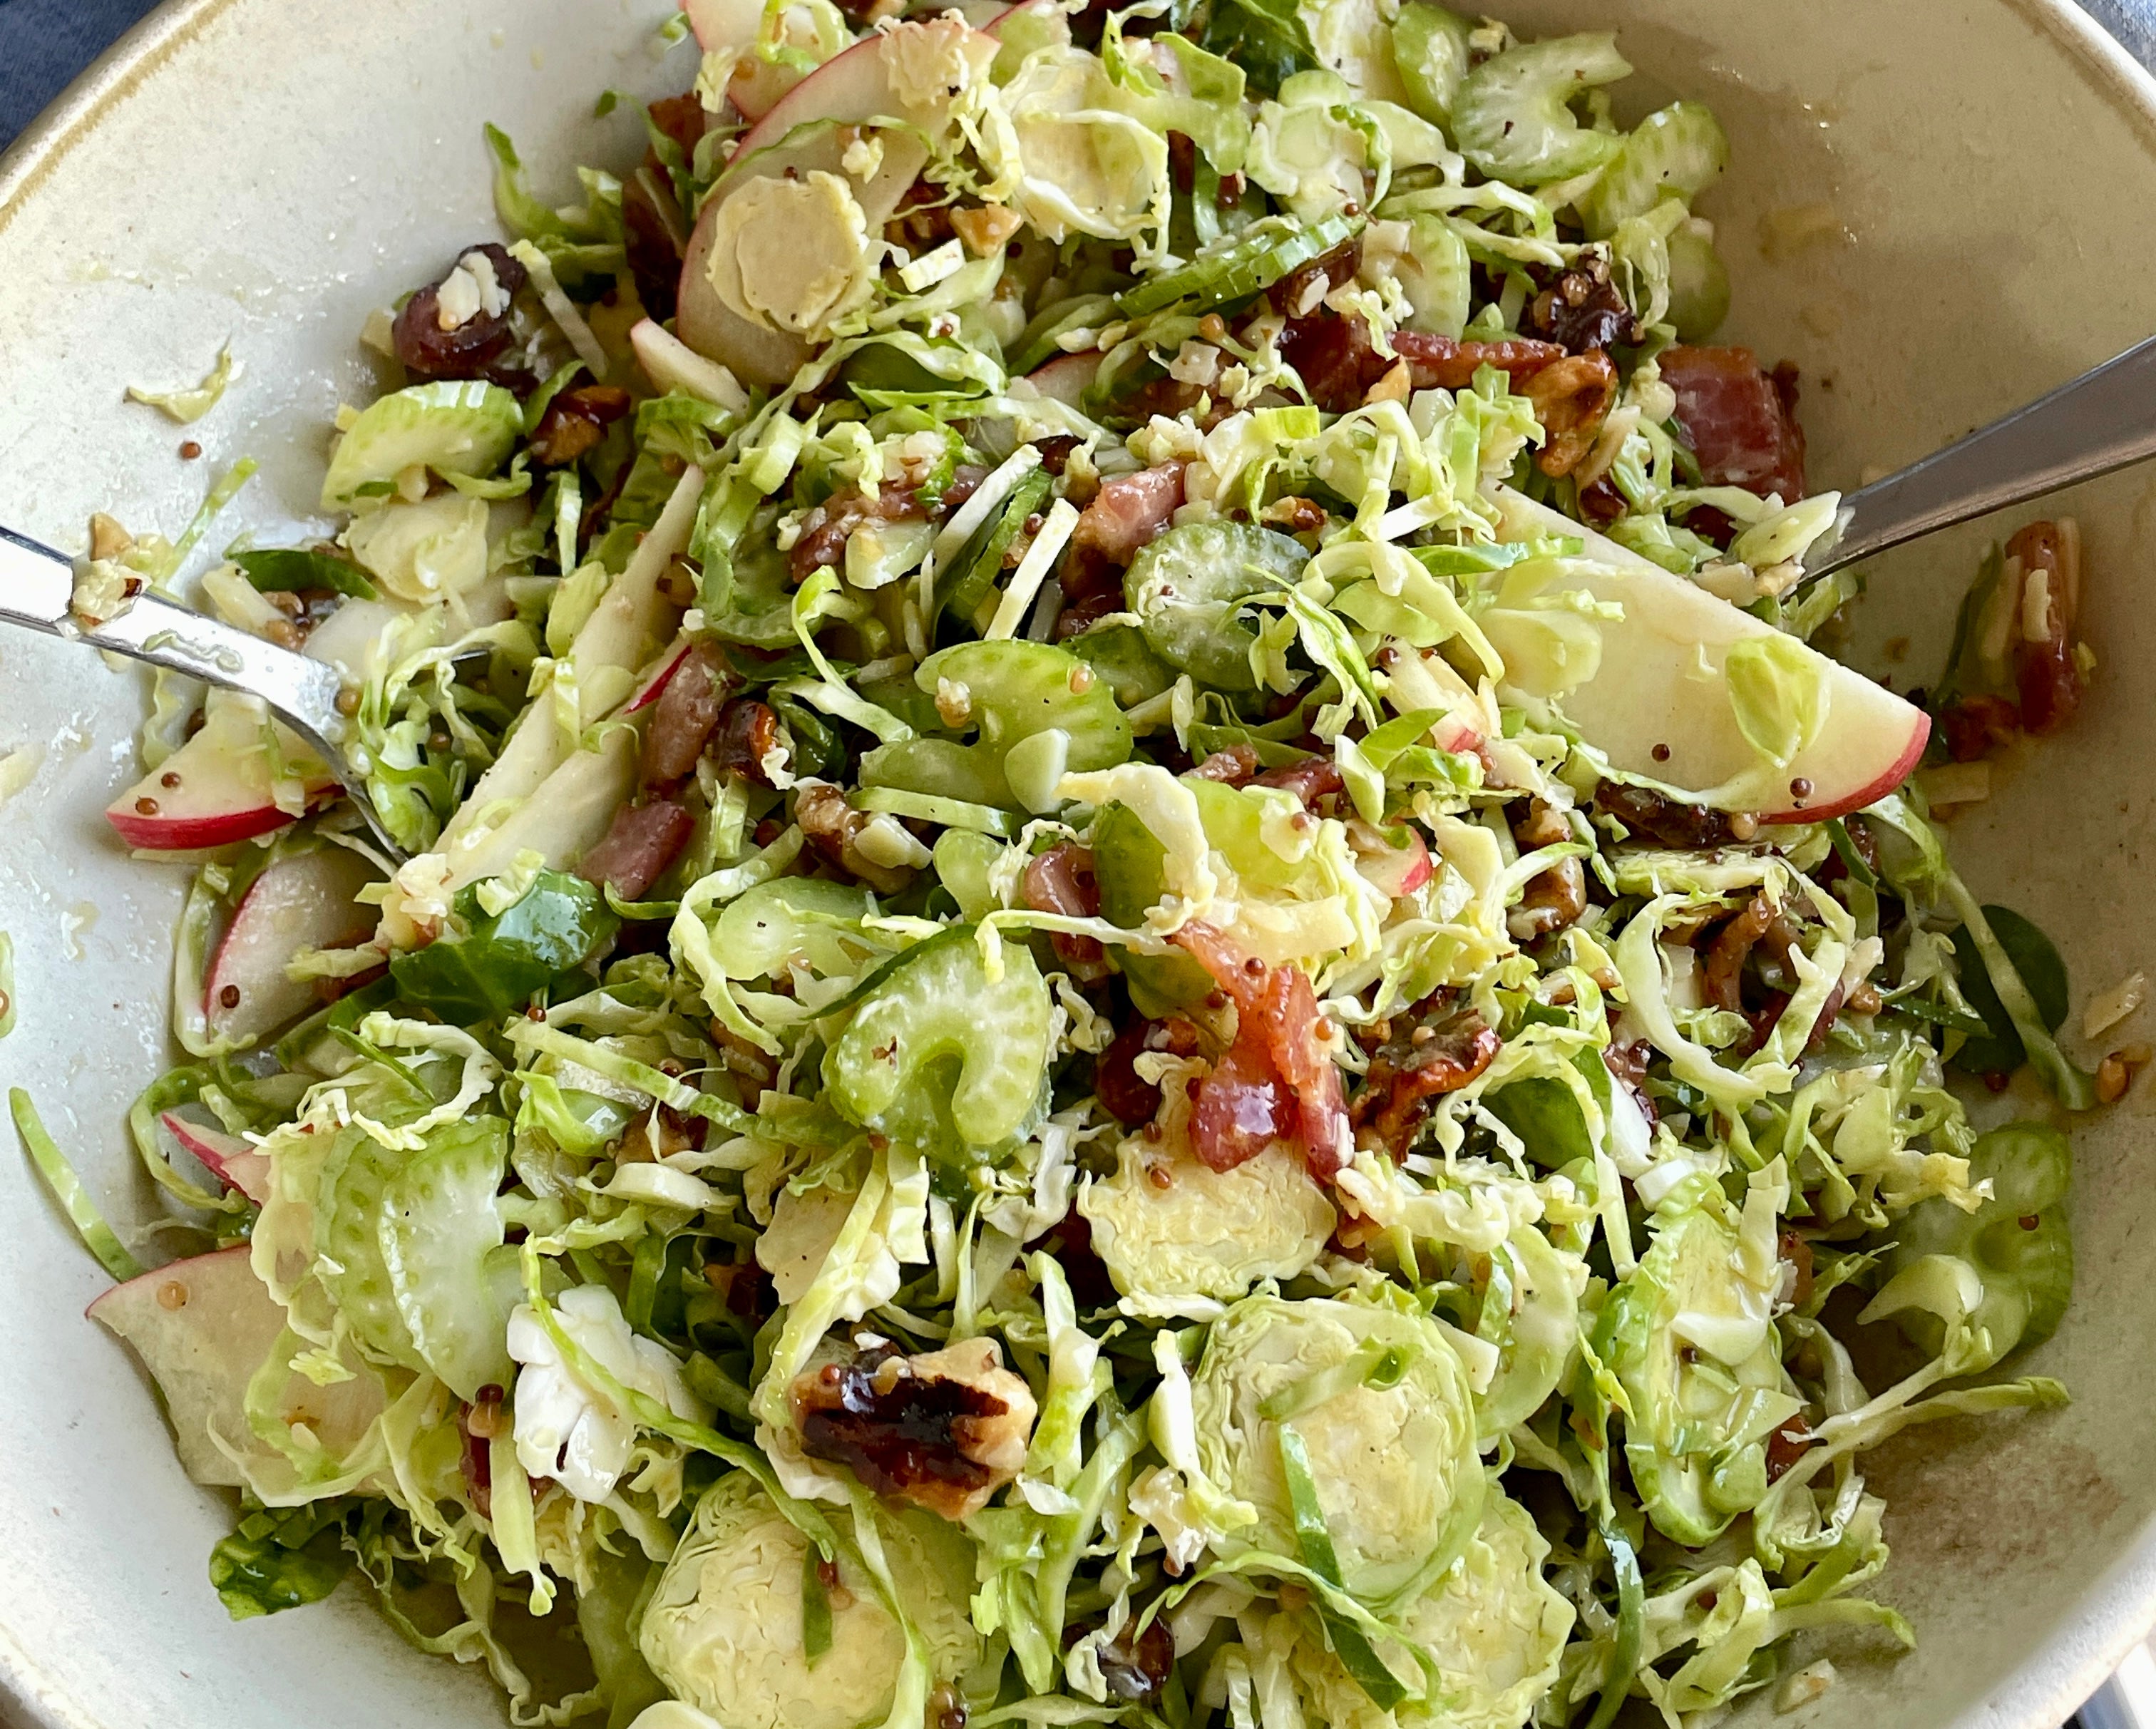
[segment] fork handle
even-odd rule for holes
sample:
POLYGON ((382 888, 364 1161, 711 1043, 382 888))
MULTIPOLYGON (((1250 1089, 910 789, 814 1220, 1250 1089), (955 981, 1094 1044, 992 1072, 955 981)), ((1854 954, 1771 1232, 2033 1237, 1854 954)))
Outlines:
POLYGON ((1804 562, 1807 575, 1815 575, 1872 557, 1911 540, 2113 471, 2156 454, 2156 337, 2149 338, 2025 407, 1927 458, 1845 497, 1839 537, 1804 562))

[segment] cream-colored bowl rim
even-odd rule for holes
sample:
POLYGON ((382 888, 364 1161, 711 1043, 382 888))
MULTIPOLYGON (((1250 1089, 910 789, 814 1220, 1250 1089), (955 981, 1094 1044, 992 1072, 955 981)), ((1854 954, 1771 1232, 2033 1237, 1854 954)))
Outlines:
MULTIPOLYGON (((2049 1729, 2071 1717, 2156 1624, 2156 1526, 2118 1557, 2079 1622, 2058 1629, 2051 1640, 1994 1696, 1964 1716, 1965 1729, 2049 1729)), ((95 61, 0 156, 0 233, 62 160, 173 54, 240 0, 166 0, 95 61)), ((2130 116, 2156 156, 2156 78, 2071 0, 1998 0, 2072 53, 2088 80, 2092 98, 2130 116)), ((33 1668, 28 1654, 0 1638, 0 1722, 19 1722, 24 1729, 104 1729, 33 1668)))

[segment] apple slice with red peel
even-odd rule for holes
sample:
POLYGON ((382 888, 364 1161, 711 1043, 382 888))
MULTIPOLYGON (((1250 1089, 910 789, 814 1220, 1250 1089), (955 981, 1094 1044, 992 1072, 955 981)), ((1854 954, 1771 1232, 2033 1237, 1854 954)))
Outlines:
POLYGON ((182 1147, 192 1156, 228 1188, 259 1205, 269 1200, 271 1161, 255 1147, 216 1127, 203 1124, 168 1111, 161 1115, 160 1122, 182 1147))
POLYGON ((743 118, 752 123, 762 118, 803 75, 783 64, 762 59, 753 50, 765 9, 762 0, 686 0, 684 9, 701 48, 708 53, 715 49, 730 49, 738 56, 726 90, 727 97, 743 118))
POLYGON ((1075 408, 1081 408, 1083 393, 1093 384, 1103 357, 1099 350, 1086 350, 1051 358, 1024 376, 1024 381, 1041 396, 1075 408))
POLYGON ((1430 880, 1435 870, 1427 846, 1410 827, 1406 843, 1395 847, 1378 829, 1358 818, 1348 823, 1348 838, 1355 853, 1358 873, 1393 900, 1414 893, 1430 880))
POLYGON ((693 644, 683 636, 662 655, 657 670, 646 679, 641 688, 624 706, 621 712, 625 715, 637 713, 656 702, 691 652, 693 644))
MULTIPOLYGON (((213 1433, 270 1481, 290 1476, 290 1463, 256 1437, 246 1419, 245 1400, 250 1381, 268 1361, 285 1331, 286 1312, 253 1272, 250 1245, 170 1263, 110 1289, 90 1305, 86 1313, 129 1344, 156 1382, 163 1397, 182 1464, 195 1482, 214 1486, 244 1486, 239 1465, 210 1438, 213 1433)), ((290 1376, 275 1408, 287 1424, 305 1423, 333 1455, 348 1451, 385 1407, 382 1383, 373 1373, 364 1372, 323 1388, 295 1373, 290 1376)))
POLYGON ((1584 540, 1586 557, 1576 585, 1623 608, 1623 619, 1603 623, 1600 664, 1593 678, 1564 692, 1560 706, 1584 737, 1620 769, 1704 798, 1715 789, 1762 783, 1763 758, 1742 733, 1722 668, 1731 650, 1747 639, 1778 636, 1802 658, 1826 699, 1818 731, 1774 775, 1766 797, 1712 799, 1723 808, 1746 810, 1768 823, 1815 823, 1861 808, 1898 788, 1921 759, 1930 730, 1927 714, 1862 675, 1567 517, 1501 485, 1495 491, 1507 539, 1565 536, 1584 540))
POLYGON ((701 213, 686 250, 678 297, 677 328, 682 341, 748 383, 777 387, 789 381, 814 353, 814 345, 799 335, 753 322, 727 305, 711 281, 711 263, 719 237, 718 213, 734 193, 760 177, 803 178, 817 171, 845 178, 873 239, 927 163, 927 147, 911 133, 887 129, 878 135, 882 160, 865 182, 855 182, 845 172, 839 128, 905 113, 889 77, 881 33, 859 41, 809 74, 773 105, 744 137, 701 213))
POLYGON ((1435 650, 1418 652, 1404 645, 1395 645, 1395 655, 1386 669, 1394 706, 1400 712, 1440 711, 1441 717, 1433 723, 1430 735, 1440 749, 1457 754, 1473 754, 1485 740, 1500 735, 1502 726, 1492 700, 1472 686, 1435 650))
MULTIPOLYGON (((144 850, 183 851, 218 847, 273 832, 296 820, 295 814, 277 805, 260 734, 261 720, 234 703, 212 700, 201 730, 148 774, 121 793, 106 809, 107 820, 129 846, 144 850)), ((336 796, 338 783, 295 733, 274 722, 286 765, 300 778, 311 808, 336 796)))
POLYGON ((379 875, 369 862, 341 848, 331 846, 283 859, 264 869, 248 888, 215 951, 205 987, 204 1014, 211 1034, 251 1044, 320 1004, 313 981, 289 978, 285 968, 300 951, 364 940, 372 931, 376 915, 354 899, 358 890, 379 875))

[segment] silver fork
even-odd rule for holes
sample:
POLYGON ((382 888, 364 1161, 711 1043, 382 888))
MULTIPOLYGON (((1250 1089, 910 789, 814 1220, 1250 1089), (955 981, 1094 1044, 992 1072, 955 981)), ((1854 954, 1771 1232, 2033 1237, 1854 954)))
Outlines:
POLYGON ((374 810, 362 776, 341 749, 350 726, 336 705, 344 685, 336 668, 150 593, 141 594, 117 617, 101 625, 87 626, 73 613, 74 564, 66 555, 0 526, 0 620, 115 653, 263 700, 273 713, 316 752, 343 788, 388 859, 401 864, 406 856, 374 810))
POLYGON ((1815 576, 1862 561, 1917 538, 2114 471, 2156 454, 2156 337, 2152 337, 1937 453, 1845 496, 1834 535, 1814 547, 1803 563, 1807 576, 1815 576))

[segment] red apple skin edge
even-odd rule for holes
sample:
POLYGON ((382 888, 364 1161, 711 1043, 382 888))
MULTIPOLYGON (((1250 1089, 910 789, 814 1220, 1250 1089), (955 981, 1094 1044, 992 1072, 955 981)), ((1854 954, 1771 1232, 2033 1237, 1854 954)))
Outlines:
POLYGON ((690 646, 685 642, 670 661, 620 712, 633 715, 649 706, 658 700, 690 653, 690 646))
MULTIPOLYGON (((258 808, 199 818, 167 818, 143 815, 129 808, 109 808, 105 815, 116 831, 131 847, 142 850, 167 851, 206 849, 256 837, 287 825, 296 819, 273 804, 258 808)), ((325 795, 311 798, 311 808, 328 800, 325 795)))
POLYGON ((1797 824, 1822 822, 1855 813, 1893 792, 1914 772, 1924 752, 1931 733, 1931 717, 1919 711, 1919 721, 1903 752, 1895 763, 1873 782, 1838 800, 1773 813, 1760 813, 1758 820, 1766 824, 1797 824))

